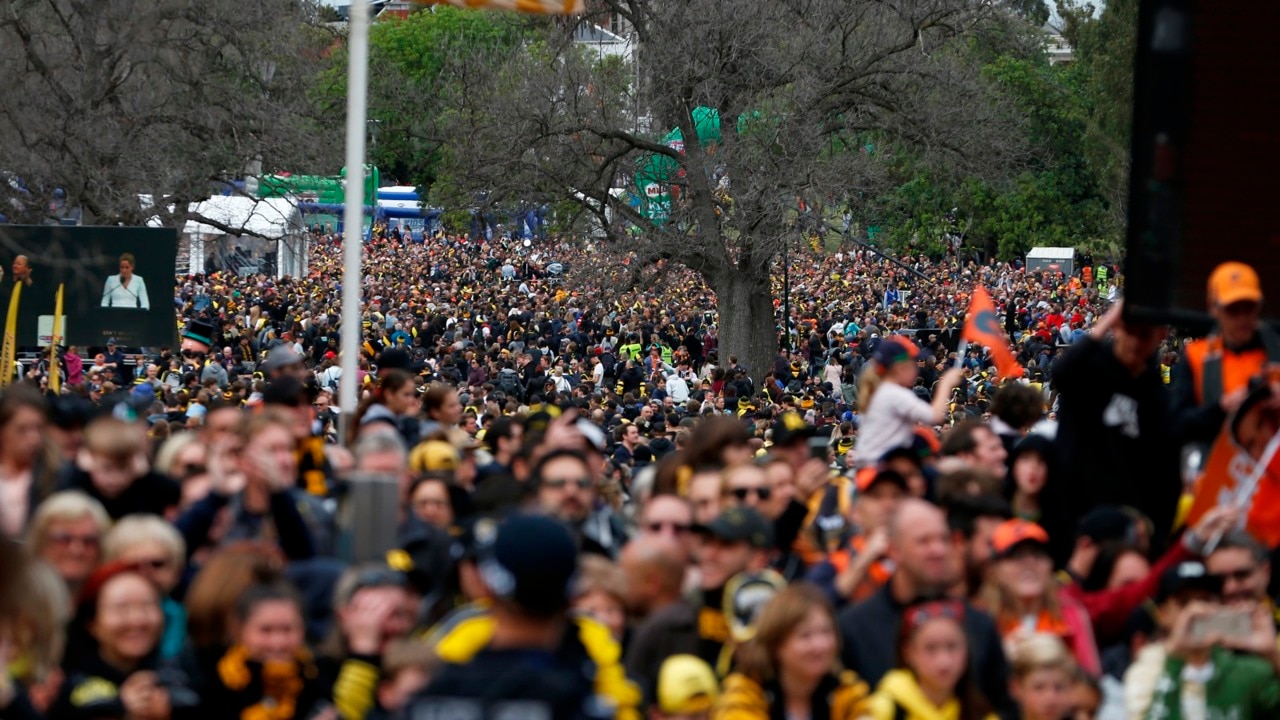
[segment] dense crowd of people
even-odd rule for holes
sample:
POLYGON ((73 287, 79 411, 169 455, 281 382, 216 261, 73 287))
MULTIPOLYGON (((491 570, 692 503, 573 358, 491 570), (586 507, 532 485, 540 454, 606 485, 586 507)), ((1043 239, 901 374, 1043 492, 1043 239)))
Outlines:
POLYGON ((1226 423, 1251 447, 1264 448, 1280 427, 1280 392, 1270 371, 1280 347, 1260 318, 1263 300, 1256 272, 1236 262, 1215 269, 1208 287, 1214 335, 1192 341, 1124 316, 1120 268, 1083 256, 1070 275, 957 257, 888 259, 861 248, 805 248, 790 261, 790 302, 777 307, 778 350, 771 367, 750 367, 719 351, 714 295, 693 275, 671 267, 657 287, 625 283, 631 261, 572 240, 476 240, 444 234, 419 243, 380 228, 366 247, 360 328, 341 327, 339 240, 316 232, 307 277, 181 276, 174 299, 181 322, 178 347, 56 352, 0 392, 0 614, 0 719, 561 718, 923 720, 1280 717, 1280 652, 1270 558, 1280 536, 1266 475, 1254 501, 1193 511, 1198 466, 1226 423), (1002 378, 990 349, 964 340, 965 312, 977 287, 989 290, 1023 375, 1002 378), (338 353, 343 332, 360 333, 359 376, 344 378, 338 353), (343 418, 337 390, 356 382, 360 406, 343 418), (60 388, 50 390, 50 363, 60 363, 60 388))

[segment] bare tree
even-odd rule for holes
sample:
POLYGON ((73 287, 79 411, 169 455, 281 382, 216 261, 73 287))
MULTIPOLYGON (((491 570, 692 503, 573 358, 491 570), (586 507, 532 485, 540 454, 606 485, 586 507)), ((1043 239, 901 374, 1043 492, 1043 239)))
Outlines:
POLYGON ((717 295, 722 355, 736 354, 758 378, 768 369, 779 344, 770 288, 771 269, 780 251, 807 227, 825 224, 831 210, 885 188, 905 154, 959 176, 997 174, 1018 160, 1018 124, 982 78, 968 45, 1005 13, 977 0, 689 0, 685 1, 613 0, 600 3, 603 12, 619 13, 633 27, 638 44, 636 65, 604 61, 555 37, 507 57, 487 76, 460 86, 447 122, 452 187, 499 202, 574 199, 605 231, 609 244, 641 251, 640 273, 674 262, 698 272, 717 295), (670 187, 672 202, 661 208, 609 192, 620 186, 633 191, 656 176, 657 191, 670 187), (663 131, 679 128, 684 145, 662 142, 663 131))
POLYGON ((301 171, 335 168, 341 149, 336 128, 342 117, 324 117, 312 112, 307 93, 334 37, 319 26, 313 5, 299 0, 155 0, 143 3, 84 0, 13 0, 0 5, 0 128, 0 212, 15 221, 46 222, 52 206, 81 209, 88 222, 139 224, 158 213, 166 223, 178 224, 186 218, 188 204, 209 197, 217 182, 241 177, 250 166, 301 171), (139 202, 140 194, 154 198, 149 208, 139 202))

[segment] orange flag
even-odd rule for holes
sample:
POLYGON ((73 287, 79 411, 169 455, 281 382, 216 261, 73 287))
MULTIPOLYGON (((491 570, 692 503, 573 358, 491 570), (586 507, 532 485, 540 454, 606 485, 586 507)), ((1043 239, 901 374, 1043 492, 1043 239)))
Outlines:
POLYGON ((1245 513, 1247 530, 1270 548, 1280 545, 1280 452, 1280 434, 1274 431, 1280 412, 1269 408, 1264 401, 1270 399, 1270 391, 1265 387, 1253 392, 1224 426, 1211 450, 1196 484, 1193 503, 1186 519, 1186 527, 1192 527, 1208 510, 1221 505, 1233 506, 1245 513))
POLYGON ((971 297, 962 337, 966 341, 989 348, 995 360, 998 373, 1001 378, 1012 377, 1021 377, 1023 369, 1017 361, 1007 341, 1005 333, 999 320, 993 300, 985 288, 979 285, 975 287, 971 297))

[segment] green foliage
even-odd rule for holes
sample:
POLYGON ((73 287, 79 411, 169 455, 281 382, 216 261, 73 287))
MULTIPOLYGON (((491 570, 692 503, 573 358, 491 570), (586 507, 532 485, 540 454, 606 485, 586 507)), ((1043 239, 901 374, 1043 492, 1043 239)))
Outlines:
POLYGON ((1100 14, 1093 5, 1075 0, 1058 0, 1058 9, 1065 22, 1064 35, 1074 48, 1076 61, 1071 69, 1077 80, 1088 121, 1082 144, 1082 153, 1099 178, 1102 192, 1108 203, 1108 234, 1117 238, 1123 233, 1126 216, 1130 154, 1130 134, 1139 0, 1107 0, 1100 14))
MULTIPOLYGON (((401 18, 395 17, 375 23, 370 30, 369 91, 368 117, 370 121, 369 155, 388 177, 429 187, 436 179, 442 141, 436 128, 449 89, 440 85, 455 74, 447 71, 460 63, 501 57, 521 43, 529 22, 511 14, 438 6, 401 18)), ((332 64, 316 91, 333 112, 343 112, 346 103, 347 55, 344 44, 332 54, 332 64)))
POLYGON ((986 78, 998 85, 1023 119, 1027 142, 1036 150, 1016 175, 995 181, 968 180, 957 185, 925 169, 908 154, 899 158, 898 167, 903 181, 897 187, 866 205, 860 219, 864 224, 888 226, 887 242, 907 251, 941 251, 941 240, 946 232, 964 232, 967 246, 983 248, 1001 259, 1011 259, 1038 245, 1116 246, 1121 231, 1107 188, 1109 169, 1089 152, 1091 139, 1099 132, 1090 98, 1089 77, 1073 66, 1050 66, 1042 53, 1032 57, 997 56, 982 69, 986 78), (954 226, 945 216, 952 208, 957 209, 954 226))

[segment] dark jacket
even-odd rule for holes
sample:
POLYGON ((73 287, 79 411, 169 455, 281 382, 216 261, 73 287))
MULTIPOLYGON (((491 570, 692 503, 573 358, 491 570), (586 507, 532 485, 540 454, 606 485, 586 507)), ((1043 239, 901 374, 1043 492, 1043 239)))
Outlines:
POLYGON ((129 514, 151 514, 163 516, 168 509, 176 506, 180 502, 181 492, 179 484, 170 477, 151 470, 135 480, 119 495, 109 498, 105 496, 94 486, 88 473, 73 465, 64 467, 64 474, 59 483, 59 490, 79 490, 89 495, 103 504, 109 516, 115 521, 129 514))
POLYGON ((680 600, 656 611, 637 626, 632 634, 632 640, 626 651, 624 662, 627 674, 649 692, 656 683, 659 669, 664 660, 675 654, 697 654, 700 649, 696 609, 685 600, 680 600))
MULTIPOLYGON (((842 642, 842 660, 844 667, 855 672, 864 681, 875 687, 885 674, 899 665, 897 646, 901 618, 905 607, 894 599, 890 591, 891 581, 866 600, 846 608, 839 615, 838 621, 842 642)), ((997 710, 1003 711, 1014 707, 1008 693, 1009 668, 1005 657, 1001 638, 991 617, 966 603, 964 623, 969 643, 970 671, 978 687, 997 710)))
MULTIPOLYGON (((79 648, 70 650, 63 664, 65 679, 47 717, 70 720, 113 720, 126 718, 126 712, 119 696, 120 687, 132 673, 123 672, 103 660, 96 650, 81 644, 79 648)), ((135 671, 154 670, 156 665, 154 656, 135 671)))
POLYGON ((1075 521, 1097 505, 1127 505, 1141 511, 1154 522, 1153 543, 1162 548, 1168 540, 1182 488, 1178 448, 1171 431, 1166 388, 1153 357, 1141 375, 1135 378, 1116 360, 1110 344, 1087 337, 1071 346, 1053 365, 1053 380, 1060 394, 1056 443, 1059 453, 1061 476, 1070 482, 1047 484, 1040 505, 1054 511, 1043 519, 1057 563, 1064 563, 1069 552, 1075 521))

